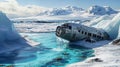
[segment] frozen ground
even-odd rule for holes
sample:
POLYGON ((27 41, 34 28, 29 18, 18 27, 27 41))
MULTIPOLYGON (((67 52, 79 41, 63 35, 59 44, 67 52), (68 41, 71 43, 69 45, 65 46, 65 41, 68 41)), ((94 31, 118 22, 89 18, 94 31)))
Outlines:
POLYGON ((95 57, 89 58, 86 60, 82 62, 80 62, 73 64, 68 65, 67 67, 120 67, 120 46, 115 46, 117 45, 108 44, 110 45, 106 45, 98 48, 93 49, 95 50, 95 57), (101 62, 95 61, 92 60, 96 58, 100 58, 100 60, 103 60, 101 62))
POLYGON ((51 32, 55 31, 56 27, 57 27, 58 23, 14 23, 15 26, 19 32, 24 33, 22 32, 26 33, 24 32, 29 32, 33 33, 34 31, 34 33, 43 32, 51 32))

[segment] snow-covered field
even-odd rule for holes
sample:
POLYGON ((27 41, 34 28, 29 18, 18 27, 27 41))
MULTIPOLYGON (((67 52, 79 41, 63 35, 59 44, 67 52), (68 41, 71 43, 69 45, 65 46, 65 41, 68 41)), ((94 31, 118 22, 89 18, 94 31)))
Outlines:
POLYGON ((94 52, 95 56, 96 57, 92 57, 85 60, 85 61, 72 64, 71 64, 66 67, 120 67, 120 46, 115 46, 117 45, 108 44, 110 45, 106 45, 98 48, 93 49, 95 50, 95 54, 94 52), (94 59, 98 58, 100 58, 98 59, 102 61, 97 61, 94 59))
POLYGON ((29 32, 33 33, 37 33, 40 32, 38 33, 43 32, 51 32, 55 31, 56 27, 57 27, 58 23, 14 23, 15 26, 18 31, 22 33, 25 33, 29 32))

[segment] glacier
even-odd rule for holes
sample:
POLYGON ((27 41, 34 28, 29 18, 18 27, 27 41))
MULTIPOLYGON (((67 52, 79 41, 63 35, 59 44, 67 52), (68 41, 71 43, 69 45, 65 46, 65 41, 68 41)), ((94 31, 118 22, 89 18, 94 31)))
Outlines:
POLYGON ((27 42, 29 41, 25 40, 21 35, 20 36, 14 27, 13 23, 11 22, 3 12, 0 12, 0 47, 1 45, 0 49, 0 53, 1 53, 14 50, 16 49, 20 49, 24 47, 30 47, 31 45, 27 42))
POLYGON ((117 14, 117 15, 112 18, 108 17, 109 16, 104 16, 99 18, 96 20, 94 21, 96 22, 93 22, 89 25, 95 27, 96 28, 100 28, 106 31, 110 37, 110 39, 114 39, 118 37, 119 35, 118 36, 119 31, 120 21, 120 13, 117 14))

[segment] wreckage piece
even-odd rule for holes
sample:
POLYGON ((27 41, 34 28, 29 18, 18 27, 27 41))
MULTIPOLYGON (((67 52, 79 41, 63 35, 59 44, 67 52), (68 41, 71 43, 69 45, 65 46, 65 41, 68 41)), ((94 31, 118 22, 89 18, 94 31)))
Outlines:
POLYGON ((86 26, 84 25, 73 23, 66 23, 62 25, 57 27, 56 32, 56 36, 57 36, 66 40, 71 41, 69 42, 74 42, 84 40, 92 42, 96 42, 97 41, 109 39, 109 36, 104 30, 91 27, 86 26))

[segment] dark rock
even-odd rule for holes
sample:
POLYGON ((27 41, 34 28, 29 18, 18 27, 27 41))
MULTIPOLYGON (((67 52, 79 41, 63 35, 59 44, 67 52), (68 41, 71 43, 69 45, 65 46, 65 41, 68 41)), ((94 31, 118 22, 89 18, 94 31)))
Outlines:
POLYGON ((88 63, 98 62, 102 62, 104 61, 99 58, 93 58, 95 59, 90 59, 92 60, 88 61, 88 63))
POLYGON ((96 59, 92 59, 96 62, 102 62, 104 61, 99 58, 94 58, 96 59))
POLYGON ((120 45, 120 39, 117 39, 113 41, 112 44, 115 45, 120 45))
POLYGON ((58 57, 58 58, 53 59, 56 61, 62 61, 64 59, 62 57, 58 57))

